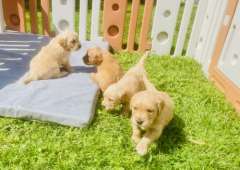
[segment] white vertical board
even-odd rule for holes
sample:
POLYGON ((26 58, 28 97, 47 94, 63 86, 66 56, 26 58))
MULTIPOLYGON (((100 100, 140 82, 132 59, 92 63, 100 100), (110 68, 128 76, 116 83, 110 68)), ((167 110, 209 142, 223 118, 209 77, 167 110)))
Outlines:
POLYGON ((80 40, 81 40, 85 41, 87 38, 87 24, 88 8, 88 0, 80 0, 80 9, 79 16, 80 14, 79 19, 80 19, 79 26, 79 36, 80 40))
POLYGON ((152 51, 160 55, 169 54, 171 49, 176 23, 177 18, 180 5, 180 0, 157 0, 157 2, 154 16, 152 32, 152 51))
POLYGON ((100 9, 101 1, 99 0, 93 0, 92 3, 92 11, 91 26, 91 40, 98 40, 99 38, 99 31, 100 15, 100 9))
POLYGON ((185 4, 184 11, 181 23, 180 29, 178 35, 177 43, 176 44, 176 48, 174 54, 174 56, 181 55, 182 53, 183 48, 186 36, 187 31, 191 16, 193 4, 194 4, 194 0, 186 0, 185 4))
POLYGON ((203 66, 203 70, 208 76, 208 72, 209 66, 211 62, 212 57, 214 50, 217 38, 217 35, 220 29, 222 23, 224 19, 224 16, 228 1, 229 0, 221 0, 223 1, 218 1, 218 5, 216 7, 216 11, 214 15, 214 18, 212 22, 211 29, 211 34, 209 35, 207 43, 206 42, 205 47, 202 55, 204 56, 201 58, 201 62, 203 66))
POLYGON ((239 47, 240 39, 240 3, 238 3, 238 4, 235 15, 234 14, 233 20, 231 25, 230 30, 226 39, 225 44, 218 63, 218 67, 236 86, 240 87, 240 45, 239 47))
POLYGON ((2 0, 0 0, 0 33, 4 31, 5 27, 5 23, 3 13, 2 0))
POLYGON ((67 29, 73 31, 74 31, 74 26, 75 8, 75 0, 52 0, 52 12, 53 22, 57 32, 61 32, 67 29))
POLYGON ((195 53, 195 57, 197 61, 203 65, 204 72, 207 73, 208 71, 208 66, 210 63, 211 58, 214 47, 215 42, 214 40, 216 39, 217 33, 220 27, 220 24, 223 18, 225 12, 224 7, 226 7, 227 0, 221 0, 223 1, 215 0, 211 0, 208 5, 207 10, 204 17, 203 26, 201 32, 198 34, 200 34, 198 42, 195 53))
POLYGON ((190 56, 195 57, 195 51, 197 46, 197 42, 199 38, 199 33, 201 30, 203 26, 204 15, 205 15, 209 1, 210 0, 200 0, 198 6, 198 7, 195 18, 193 26, 192 31, 189 42, 187 51, 187 55, 190 56))

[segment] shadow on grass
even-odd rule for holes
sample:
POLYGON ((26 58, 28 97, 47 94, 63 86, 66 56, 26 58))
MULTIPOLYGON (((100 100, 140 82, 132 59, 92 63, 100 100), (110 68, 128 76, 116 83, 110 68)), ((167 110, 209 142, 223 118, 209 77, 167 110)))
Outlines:
POLYGON ((167 154, 171 154, 172 153, 176 150, 180 148, 181 148, 182 144, 184 144, 186 141, 186 137, 184 132, 183 129, 185 127, 185 123, 184 122, 181 118, 176 115, 175 116, 169 125, 167 126, 159 140, 157 142, 157 149, 153 152, 159 152, 167 154))

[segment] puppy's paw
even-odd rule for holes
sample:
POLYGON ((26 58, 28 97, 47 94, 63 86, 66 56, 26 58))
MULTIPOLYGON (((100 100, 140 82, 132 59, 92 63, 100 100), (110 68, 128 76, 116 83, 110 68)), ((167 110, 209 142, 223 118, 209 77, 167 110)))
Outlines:
POLYGON ((134 143, 137 144, 140 142, 141 138, 138 136, 134 135, 133 134, 131 138, 134 143))
POLYGON ((136 149, 137 153, 141 156, 143 156, 147 154, 148 148, 147 144, 141 141, 140 141, 136 147, 136 149))

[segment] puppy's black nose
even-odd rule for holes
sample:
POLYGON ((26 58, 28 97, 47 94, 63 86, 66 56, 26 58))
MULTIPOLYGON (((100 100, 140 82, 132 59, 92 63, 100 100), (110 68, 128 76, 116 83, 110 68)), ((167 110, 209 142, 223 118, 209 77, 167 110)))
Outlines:
POLYGON ((89 60, 87 59, 89 58, 87 54, 83 57, 83 58, 84 63, 87 64, 88 64, 89 60))
POLYGON ((137 120, 137 124, 141 125, 143 122, 142 120, 137 120))
POLYGON ((81 44, 78 44, 78 49, 82 48, 81 47, 81 44))

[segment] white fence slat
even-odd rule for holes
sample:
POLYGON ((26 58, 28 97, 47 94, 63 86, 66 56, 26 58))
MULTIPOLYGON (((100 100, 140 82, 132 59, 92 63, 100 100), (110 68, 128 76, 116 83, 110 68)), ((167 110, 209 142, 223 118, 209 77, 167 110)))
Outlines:
POLYGON ((185 5, 184 11, 181 23, 180 30, 178 34, 178 37, 176 47, 174 54, 174 56, 181 55, 182 53, 183 48, 186 36, 187 31, 191 16, 193 4, 194 4, 194 0, 186 0, 185 5))
POLYGON ((181 1, 179 0, 157 0, 157 2, 154 16, 152 32, 152 51, 160 55, 169 54, 172 44, 174 32, 175 30, 176 22, 181 1))
POLYGON ((97 40, 99 37, 99 31, 100 15, 100 9, 101 1, 99 0, 93 0, 92 3, 92 11, 91 26, 91 40, 97 40))
POLYGON ((61 32, 67 29, 71 31, 74 31, 74 26, 75 8, 75 0, 52 0, 52 12, 53 22, 57 32, 61 32))
POLYGON ((87 39, 87 24, 88 8, 88 0, 80 0, 80 9, 79 16, 80 14, 79 19, 80 19, 79 26, 79 36, 80 40, 84 40, 83 41, 87 39))
POLYGON ((4 31, 5 27, 5 23, 3 13, 2 0, 0 0, 0 33, 4 31))
POLYGON ((210 33, 207 38, 208 38, 207 42, 206 42, 204 50, 202 51, 202 55, 201 62, 203 66, 203 71, 207 74, 208 74, 208 70, 211 60, 212 56, 215 46, 217 35, 217 34, 219 31, 221 24, 224 20, 224 16, 227 5, 227 1, 229 0, 221 0, 223 1, 218 1, 218 3, 216 6, 216 11, 214 15, 214 17, 211 22, 211 26, 210 33))
POLYGON ((203 26, 201 30, 198 34, 199 34, 199 39, 198 39, 196 48, 195 53, 195 59, 200 63, 201 63, 203 51, 205 47, 206 42, 207 44, 208 37, 210 34, 211 28, 211 24, 214 18, 214 14, 216 10, 215 10, 217 3, 218 5, 218 0, 211 0, 208 5, 207 8, 207 10, 203 18, 204 18, 203 22, 203 26))
POLYGON ((199 36, 199 32, 201 31, 203 23, 205 12, 206 14, 207 5, 208 7, 209 0, 200 0, 198 6, 197 12, 195 18, 193 26, 192 31, 189 42, 187 51, 187 55, 193 57, 195 57, 195 52, 197 44, 197 43, 199 36))
POLYGON ((237 87, 240 87, 240 80, 239 76, 240 70, 240 50, 239 45, 240 25, 240 2, 238 2, 238 3, 235 15, 234 14, 233 20, 231 25, 230 30, 226 39, 225 44, 218 63, 218 68, 233 82, 234 82, 237 87))

